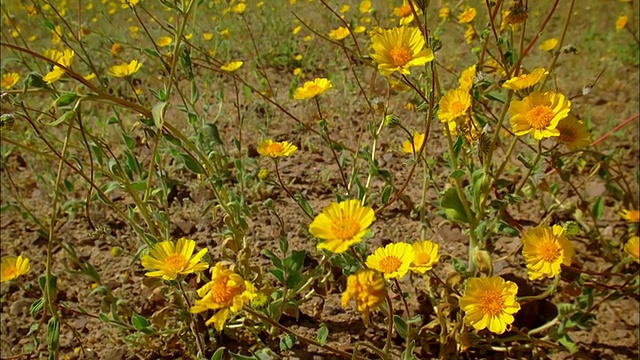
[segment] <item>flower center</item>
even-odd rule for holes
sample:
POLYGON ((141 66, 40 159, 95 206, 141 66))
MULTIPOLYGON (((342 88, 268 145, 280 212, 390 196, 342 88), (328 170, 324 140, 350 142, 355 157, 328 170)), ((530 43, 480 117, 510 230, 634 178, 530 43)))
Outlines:
POLYGON ((504 299, 502 295, 501 291, 493 290, 486 290, 480 299, 480 307, 484 313, 493 316, 499 316, 503 312, 504 308, 504 299))
POLYGON ((577 136, 577 134, 574 130, 574 129, 573 129, 569 127, 565 128, 558 128, 559 132, 560 130, 559 140, 566 143, 570 143, 576 140, 577 136))
POLYGON ((400 259, 394 256, 388 256, 386 257, 380 261, 380 266, 383 272, 386 273, 392 273, 396 271, 401 266, 402 262, 400 259))
POLYGON ((531 127, 537 130, 541 130, 547 127, 550 123, 554 116, 554 112, 549 106, 539 105, 527 112, 527 121, 531 127))
POLYGON ((430 259, 430 255, 428 253, 424 252, 420 253, 417 253, 415 254, 414 263, 419 264, 425 264, 429 263, 430 259))
POLYGON ((273 154, 280 154, 284 152, 284 147, 279 143, 273 143, 268 146, 268 153, 273 154))
POLYGON ((3 269, 2 273, 2 277, 6 279, 12 279, 16 277, 17 277, 18 271, 17 267, 13 266, 10 267, 6 269, 3 269))
POLYGON ((458 101, 454 101, 451 105, 451 113, 456 114, 462 114, 465 108, 465 106, 462 102, 458 101))
POLYGON ((234 286, 229 286, 230 279, 226 276, 215 280, 215 284, 211 285, 210 296, 210 300, 214 303, 220 305, 220 307, 230 307, 233 303, 234 297, 240 295, 245 290, 244 283, 234 286))
POLYGON ((540 250, 540 255, 545 262, 553 263, 555 261, 560 257, 560 253, 561 249, 555 242, 548 242, 541 244, 540 250))
POLYGON ((396 13, 398 16, 405 17, 409 16, 412 13, 411 8, 409 4, 406 4, 398 8, 396 13))
POLYGON ((166 262, 167 267, 176 271, 180 271, 184 269, 187 265, 188 263, 188 259, 187 259, 181 254, 172 254, 167 257, 166 262))
POLYGON ((341 218, 333 223, 331 227, 333 233, 335 237, 339 239, 344 241, 346 240, 350 240, 360 231, 360 227, 359 223, 350 218, 341 218))
POLYGON ((397 66, 403 66, 408 63, 411 59, 411 52, 406 48, 402 46, 390 50, 389 54, 392 59, 393 63, 397 66))
POLYGON ((317 84, 313 84, 309 86, 308 89, 309 92, 315 94, 319 93, 321 90, 320 86, 316 85, 317 84))

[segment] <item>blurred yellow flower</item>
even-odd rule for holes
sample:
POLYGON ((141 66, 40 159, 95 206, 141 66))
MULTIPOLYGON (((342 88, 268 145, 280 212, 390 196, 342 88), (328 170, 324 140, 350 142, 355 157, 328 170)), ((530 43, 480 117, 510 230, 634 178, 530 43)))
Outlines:
POLYGON ((224 28, 226 29, 221 30, 219 34, 227 38, 227 39, 231 37, 230 30, 228 28, 224 28))
POLYGON ((640 219, 640 212, 637 210, 630 210, 624 209, 619 213, 626 221, 631 222, 633 222, 638 223, 640 219))
POLYGON ((414 259, 409 268, 411 271, 423 274, 427 271, 431 270, 434 265, 439 261, 440 256, 438 252, 439 245, 429 240, 423 240, 412 243, 414 254, 415 254, 414 259))
POLYGON ((336 29, 331 30, 328 34, 331 39, 336 40, 342 40, 346 38, 350 33, 348 29, 344 27, 339 27, 336 29))
POLYGON ((383 248, 379 248, 371 255, 366 258, 366 267, 379 271, 383 274, 385 279, 389 279, 393 278, 400 279, 407 273, 411 264, 414 260, 415 254, 413 248, 410 244, 402 242, 388 244, 383 248))
POLYGON ((372 208, 361 205, 359 200, 352 199, 337 203, 333 202, 324 208, 322 213, 317 215, 309 227, 309 231, 314 237, 324 240, 317 245, 318 250, 324 249, 337 254, 345 252, 350 246, 361 241, 363 236, 367 233, 369 227, 375 219, 375 215, 372 208))
POLYGON ((269 175, 269 170, 263 168, 262 170, 261 168, 258 174, 258 178, 263 181, 267 179, 269 175))
POLYGON ((220 69, 227 72, 233 72, 237 70, 243 65, 243 61, 233 61, 223 65, 222 65, 220 69))
POLYGON ((557 46, 558 42, 559 41, 555 38, 550 38, 552 39, 545 40, 539 47, 542 51, 546 51, 547 52, 552 50, 557 46))
MULTIPOLYGON (((411 23, 414 19, 414 15, 408 0, 403 0, 402 6, 394 8, 393 14, 401 18, 399 21, 400 25, 407 25, 411 23)), ((418 15, 422 14, 421 10, 416 8, 416 11, 418 15)))
POLYGON ((572 151, 576 149, 588 146, 591 142, 591 136, 585 124, 577 119, 574 115, 568 113, 567 117, 559 121, 556 129, 561 133, 558 137, 558 141, 566 145, 568 149, 572 151))
POLYGON ((112 56, 116 56, 120 54, 124 50, 123 46, 119 43, 114 43, 111 48, 110 52, 112 56))
POLYGON ((192 313, 198 313, 210 310, 218 310, 215 314, 205 322, 206 326, 212 323, 217 331, 222 331, 230 311, 234 313, 240 312, 245 303, 246 303, 257 297, 257 292, 254 286, 239 275, 228 269, 219 262, 211 269, 212 276, 210 281, 197 290, 197 294, 201 297, 189 310, 192 313))
POLYGON ((240 2, 231 8, 231 11, 236 14, 242 14, 245 12, 247 5, 246 7, 246 3, 242 2, 240 2))
POLYGON ((30 266, 29 259, 20 255, 17 257, 11 256, 2 258, 0 268, 0 282, 4 282, 9 281, 15 279, 20 276, 26 274, 30 270, 30 266))
POLYGON ((421 148, 424 141, 425 135, 424 133, 414 132, 413 137, 413 141, 412 143, 409 139, 405 140, 402 146, 402 151, 405 153, 413 154, 415 148, 415 152, 418 152, 421 148))
POLYGON ((96 77, 95 73, 91 72, 93 73, 88 74, 84 76, 83 76, 85 80, 89 81, 90 80, 94 79, 96 77))
POLYGON ((362 33, 366 31, 366 27, 361 25, 360 26, 356 26, 354 30, 352 31, 357 34, 362 33))
POLYGON ((461 75, 459 79, 459 84, 460 84, 459 88, 466 91, 470 91, 472 88, 474 84, 476 73, 476 64, 475 64, 471 66, 462 71, 461 75))
POLYGON ((640 251, 639 238, 638 236, 634 236, 625 244, 624 249, 624 251, 632 257, 634 261, 639 262, 640 264, 640 251))
POLYGON ((448 20, 450 17, 450 11, 451 11, 449 6, 445 6, 439 10, 439 14, 438 15, 441 20, 444 21, 448 20))
POLYGON ((16 85, 20 78, 19 74, 11 72, 12 73, 6 73, 2 74, 1 86, 6 89, 8 90, 12 88, 12 87, 16 85))
POLYGON ((345 13, 349 11, 350 10, 350 6, 346 4, 342 6, 340 10, 341 13, 345 13))
POLYGON ((403 26, 394 28, 387 30, 381 30, 379 34, 373 35, 371 47, 374 52, 370 55, 378 64, 378 69, 383 76, 388 76, 397 71, 404 75, 410 75, 409 68, 415 66, 421 66, 433 60, 434 56, 432 50, 428 48, 424 50, 425 42, 420 30, 414 27, 407 27, 403 26))
POLYGON ((204 34, 203 32, 203 36, 204 40, 208 41, 212 40, 213 36, 213 33, 209 32, 205 32, 204 34))
POLYGON ((140 0, 121 0, 122 5, 121 6, 122 9, 132 8, 136 5, 139 4, 140 0))
POLYGON ((563 94, 550 91, 544 93, 534 92, 520 101, 516 100, 512 101, 509 108, 509 112, 511 116, 510 121, 512 127, 512 131, 518 136, 522 136, 532 132, 535 139, 540 140, 547 137, 552 137, 559 136, 560 132, 557 128, 559 121, 565 118, 570 111, 571 103, 563 94))
POLYGON ((298 100, 308 99, 313 98, 322 94, 326 91, 332 88, 332 82, 325 78, 317 78, 312 81, 305 82, 303 86, 296 88, 293 97, 298 100))
POLYGON ((475 8, 471 7, 466 7, 464 11, 458 16, 458 20, 460 24, 466 24, 472 22, 476 16, 477 12, 475 8))
POLYGON ((301 68, 295 68, 293 72, 294 77, 295 76, 298 76, 302 74, 302 72, 301 68))
POLYGON ((523 74, 505 81, 502 87, 507 89, 516 90, 521 90, 529 88, 536 84, 550 73, 543 68, 536 68, 529 74, 523 74))
POLYGON ((472 42, 477 36, 476 32, 473 26, 469 25, 468 24, 467 30, 466 30, 464 35, 465 39, 465 41, 467 44, 471 44, 472 42))
POLYGON ((155 244, 155 246, 149 248, 148 254, 143 255, 141 259, 142 266, 149 270, 155 270, 146 273, 145 276, 156 277, 161 277, 165 280, 175 280, 180 275, 184 275, 205 270, 210 266, 205 262, 200 262, 203 256, 208 252, 207 248, 202 249, 194 255, 193 254, 195 247, 195 241, 187 238, 181 238, 175 243, 170 240, 165 241, 155 244))
POLYGON ((113 66, 109 68, 109 75, 116 77, 125 77, 130 76, 136 73, 141 67, 142 63, 136 60, 132 60, 129 64, 125 63, 118 65, 113 66))
POLYGON ((617 33, 618 32, 622 31, 626 26, 628 22, 628 16, 624 15, 622 15, 617 19, 615 25, 617 33))
MULTIPOLYGON (((61 52, 54 50, 49 50, 45 52, 45 56, 68 68, 71 66, 71 63, 75 55, 74 51, 68 49, 61 52)), ((43 80, 48 84, 58 81, 60 78, 66 74, 66 71, 56 65, 54 65, 52 70, 43 77, 43 80)))
POLYGON ((172 38, 168 36, 162 36, 157 42, 158 47, 165 47, 171 45, 172 41, 173 43, 173 38, 172 38))
POLYGON ((37 14, 37 10, 35 6, 33 5, 29 5, 26 9, 27 15, 30 17, 35 17, 37 14))
POLYGON ((374 309, 383 302, 386 296, 386 285, 384 280, 380 273, 370 269, 361 269, 356 274, 350 275, 347 279, 347 285, 345 291, 342 296, 341 303, 343 308, 347 308, 352 299, 356 302, 357 310, 362 314, 365 325, 368 326, 370 317, 370 311, 374 309))
POLYGON ((520 309, 520 305, 516 299, 518 288, 514 282, 506 281, 500 277, 487 277, 483 278, 472 278, 467 281, 466 285, 465 294, 459 301, 461 309, 465 312, 464 322, 474 327, 477 331, 487 328, 492 332, 498 334, 504 333, 507 328, 514 320, 513 314, 517 313, 520 309))
POLYGON ((536 280, 544 278, 551 278, 561 273, 561 264, 570 265, 574 254, 574 250, 573 246, 567 237, 562 226, 557 225, 551 226, 541 225, 526 232, 521 239, 523 246, 522 254, 527 264, 527 269, 529 280, 536 280))
POLYGON ((276 142, 270 139, 262 141, 258 144, 257 150, 260 155, 273 158, 288 157, 298 149, 296 146, 286 141, 282 142, 276 142))
POLYGON ((56 25, 53 31, 52 32, 52 42, 53 44, 57 44, 61 42, 62 38, 62 29, 60 25, 56 25))
POLYGON ((367 13, 373 10, 372 6, 372 2, 369 0, 364 0, 360 3, 359 7, 359 11, 362 13, 367 13))
POLYGON ((441 122, 450 122, 466 114, 471 104, 471 97, 468 90, 458 88, 449 90, 441 99, 439 103, 438 117, 441 122))
POLYGON ((293 35, 296 35, 301 31, 302 27, 303 26, 299 25, 295 27, 293 31, 293 35))
POLYGON ((308 42, 312 39, 311 35, 308 35, 304 37, 303 40, 304 42, 308 42))

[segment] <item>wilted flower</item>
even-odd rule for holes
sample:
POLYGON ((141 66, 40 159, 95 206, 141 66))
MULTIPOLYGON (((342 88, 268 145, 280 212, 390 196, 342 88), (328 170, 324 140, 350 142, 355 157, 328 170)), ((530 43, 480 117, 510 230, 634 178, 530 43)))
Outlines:
POLYGON ((568 114, 568 116, 560 121, 557 126, 557 130, 561 133, 558 137, 558 141, 566 145, 569 150, 573 150, 585 147, 589 145, 591 141, 591 137, 586 125, 571 114, 568 114))
POLYGON ((355 275, 350 275, 347 279, 347 286, 343 294, 341 303, 343 308, 346 308, 351 300, 355 300, 358 311, 362 313, 364 323, 368 326, 370 315, 370 311, 383 302, 386 296, 386 285, 384 280, 380 273, 370 269, 361 269, 355 275))

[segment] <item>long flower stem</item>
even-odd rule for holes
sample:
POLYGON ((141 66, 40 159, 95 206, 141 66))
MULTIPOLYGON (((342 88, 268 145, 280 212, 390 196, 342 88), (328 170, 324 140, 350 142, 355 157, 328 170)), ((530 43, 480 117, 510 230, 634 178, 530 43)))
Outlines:
POLYGON ((515 191, 514 194, 516 194, 523 188, 534 169, 537 165, 541 157, 542 147, 542 141, 538 141, 538 149, 536 155, 527 172, 527 173, 520 184, 515 191))
POLYGON ((386 299, 389 309, 387 335, 385 344, 383 352, 388 356, 389 354, 391 344, 391 340, 393 329, 393 305, 390 297, 387 293, 386 299))
MULTIPOLYGON (((345 190, 346 192, 348 189, 348 183, 346 177, 334 148, 333 142, 330 137, 328 126, 324 132, 324 133, 335 161, 338 167, 345 190)), ((321 109, 319 101, 317 95, 314 99, 316 103, 317 107, 318 114, 321 120, 325 119, 324 118, 321 109)))
MULTIPOLYGON (((193 324, 192 330, 196 339, 198 349, 201 357, 205 357, 206 355, 200 334, 198 322, 194 316, 190 311, 189 315, 193 324)), ((177 280, 180 292, 183 297, 188 308, 192 308, 190 302, 184 290, 181 279, 177 280)))
POLYGON ((405 298, 403 293, 399 282, 397 278, 394 278, 394 281, 403 302, 406 313, 407 323, 407 336, 405 340, 406 348, 408 354, 408 349, 411 342, 411 323, 408 321, 411 319, 411 315, 408 304, 405 298))
POLYGON ((304 214, 309 218, 312 219, 313 217, 312 215, 307 213, 306 210, 295 197, 292 193, 284 183, 282 179, 279 170, 278 162, 279 164, 279 162, 276 158, 275 163, 276 174, 279 181, 279 183, 281 187, 294 202, 302 209, 304 214))

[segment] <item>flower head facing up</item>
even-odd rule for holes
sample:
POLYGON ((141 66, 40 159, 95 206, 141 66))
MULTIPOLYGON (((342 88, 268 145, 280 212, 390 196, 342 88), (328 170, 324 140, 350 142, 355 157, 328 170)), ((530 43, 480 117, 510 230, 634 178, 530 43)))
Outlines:
POLYGON ((372 208, 361 205, 359 200, 348 200, 338 203, 332 203, 325 207, 322 213, 315 217, 309 228, 310 233, 323 241, 318 244, 317 248, 321 250, 324 249, 337 254, 345 252, 350 246, 361 241, 362 237, 364 236, 375 219, 374 212, 372 208))
MULTIPOLYGON (((70 67, 75 54, 73 50, 67 49, 62 52, 55 50, 49 50, 45 52, 45 55, 54 61, 68 68, 70 67)), ((52 70, 43 77, 43 80, 48 84, 50 84, 57 81, 65 75, 66 71, 56 65, 54 65, 52 70)))
POLYGON ((590 134, 585 124, 577 119, 576 117, 570 114, 566 118, 562 119, 557 126, 557 130, 561 133, 558 137, 558 141, 566 145, 569 150, 573 150, 585 147, 589 145, 591 141, 590 134))
POLYGON ((407 140, 405 140, 402 146, 402 151, 405 153, 411 154, 419 152, 423 144, 425 138, 425 134, 423 133, 418 132, 414 132, 413 137, 413 141, 407 140))
POLYGON ((634 236, 625 244, 624 249, 624 251, 632 257, 634 261, 640 263, 640 249, 639 238, 638 236, 634 236))
POLYGON ((235 313, 240 311, 246 302, 249 302, 258 296, 255 287, 249 282, 244 280, 241 276, 226 268, 220 263, 216 263, 211 270, 212 276, 210 281, 197 290, 197 294, 201 297, 189 310, 192 313, 199 313, 208 310, 218 310, 206 323, 206 325, 213 323, 216 330, 221 332, 231 310, 235 313))
POLYGON ((556 225, 552 227, 541 225, 526 232, 522 238, 523 248, 522 252, 527 264, 527 270, 530 280, 535 280, 554 277, 561 272, 561 264, 570 265, 574 254, 574 247, 568 239, 562 226, 556 225))
POLYGON ((514 320, 514 314, 520 310, 520 305, 516 300, 516 296, 518 289, 517 285, 510 281, 506 281, 500 277, 492 277, 488 278, 472 278, 468 280, 466 285, 465 294, 459 301, 460 306, 465 313, 464 321, 468 324, 474 327, 477 331, 487 328, 492 332, 498 334, 504 333, 507 328, 514 320))
POLYGON ((30 269, 30 263, 28 258, 19 255, 18 257, 11 256, 3 258, 1 261, 0 277, 0 282, 4 282, 9 281, 15 279, 20 276, 26 274, 30 269))
POLYGON ((626 221, 638 223, 640 219, 640 212, 637 210, 630 210, 624 209, 619 213, 626 221))
POLYGON ((349 30, 345 27, 339 27, 336 29, 331 30, 328 34, 330 38, 337 41, 345 39, 350 34, 349 30))
POLYGON ((459 81, 460 85, 459 88, 466 91, 470 91, 474 85, 476 73, 476 64, 475 64, 471 66, 462 71, 459 81))
POLYGON ((243 65, 243 61, 233 61, 221 66, 220 69, 226 72, 233 72, 237 70, 243 65))
POLYGON ((570 110, 571 102, 565 98, 563 94, 550 91, 544 93, 534 92, 520 101, 516 100, 512 101, 508 111, 511 115, 510 121, 514 135, 521 136, 532 132, 535 139, 540 140, 547 137, 552 137, 559 136, 560 132, 557 128, 559 122, 567 116, 570 110))
POLYGON ((171 37, 167 36, 162 36, 157 42, 158 47, 165 47, 171 45, 171 44, 173 41, 173 39, 171 37))
POLYGON ((6 89, 8 90, 12 88, 12 87, 16 85, 20 78, 19 74, 15 73, 5 73, 3 74, 2 75, 1 86, 6 89))
POLYGON ((276 142, 270 139, 262 141, 258 144, 257 150, 260 155, 273 158, 277 158, 290 156, 293 153, 298 149, 295 145, 285 141, 281 142, 276 142))
POLYGON ((524 74, 510 79, 504 82, 502 86, 504 88, 514 90, 521 90, 529 88, 536 84, 550 73, 543 68, 537 68, 529 74, 524 74))
POLYGON ((458 20, 460 24, 466 24, 471 22, 475 19, 477 12, 475 8, 471 7, 468 7, 459 15, 458 20))
POLYGON ((204 262, 200 262, 203 256, 207 253, 208 249, 203 249, 194 255, 193 254, 195 247, 195 241, 181 237, 176 243, 170 240, 161 242, 149 249, 149 253, 144 255, 141 260, 142 266, 150 270, 156 270, 145 273, 149 277, 161 277, 165 280, 175 280, 180 275, 184 275, 205 270, 210 266, 204 262))
POLYGON ((342 296, 341 303, 343 308, 347 308, 351 300, 355 300, 358 311, 362 313, 364 322, 368 327, 370 316, 370 311, 376 307, 384 301, 386 294, 386 289, 385 282, 381 274, 374 270, 368 269, 361 269, 356 274, 350 275, 347 279, 347 286, 345 291, 342 296))
POLYGON ((412 246, 414 253, 414 259, 410 266, 410 270, 418 273, 423 274, 427 271, 432 269, 433 265, 439 261, 440 256, 438 252, 439 245, 428 240, 424 240, 422 241, 414 242, 412 246))
POLYGON ((539 46, 540 50, 547 52, 551 51, 552 50, 557 46, 558 42, 559 41, 555 38, 551 38, 551 39, 546 40, 539 46))
POLYGON ((121 78, 131 76, 137 72, 141 67, 142 63, 136 60, 132 60, 129 64, 125 63, 118 65, 113 66, 109 68, 109 74, 112 76, 121 78))
POLYGON ((438 117, 441 122, 449 122, 454 121, 461 116, 466 115, 467 111, 471 104, 471 97, 468 90, 458 88, 449 90, 441 99, 439 103, 438 117))
POLYGON ((301 100, 313 98, 322 94, 333 87, 331 81, 325 78, 317 78, 312 81, 305 82, 303 86, 295 89, 294 95, 294 99, 301 100))
POLYGON ((400 279, 408 272, 409 268, 415 257, 413 247, 407 243, 401 242, 399 243, 390 243, 383 248, 379 248, 371 255, 366 258, 366 267, 382 272, 386 280, 387 279, 393 278, 400 279))
MULTIPOLYGON (((393 13, 396 16, 400 17, 399 21, 400 25, 407 25, 411 23, 414 19, 414 15, 411 6, 407 0, 403 0, 402 6, 394 8, 393 13)), ((421 9, 416 8, 417 15, 421 15, 422 13, 421 9)))
POLYGON ((387 30, 382 30, 379 34, 373 35, 371 47, 374 52, 370 55, 378 64, 378 69, 383 76, 388 76, 397 71, 404 75, 410 75, 409 67, 421 66, 433 60, 434 56, 430 48, 424 49, 425 43, 424 39, 420 30, 414 27, 407 27, 403 26, 394 28, 387 30))

